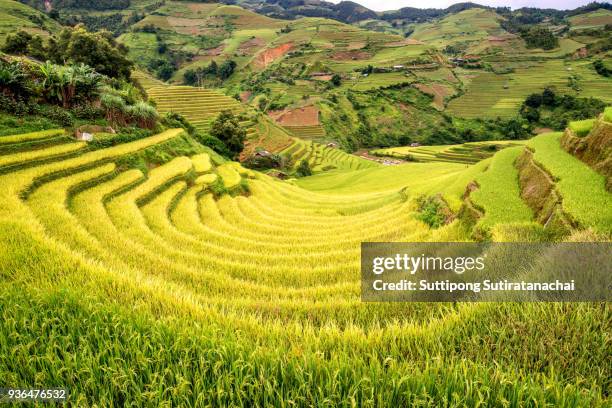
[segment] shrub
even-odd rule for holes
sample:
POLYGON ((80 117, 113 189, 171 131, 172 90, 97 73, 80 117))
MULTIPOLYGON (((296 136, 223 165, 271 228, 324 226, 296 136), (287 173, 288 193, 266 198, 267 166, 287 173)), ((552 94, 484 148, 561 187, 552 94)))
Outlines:
POLYGON ((39 114, 57 123, 63 127, 70 127, 74 124, 74 120, 71 114, 66 110, 58 106, 50 105, 41 105, 38 110, 39 114))
POLYGON ((197 141, 202 145, 207 146, 211 148, 216 152, 226 157, 231 157, 233 153, 231 153, 223 142, 217 138, 208 134, 195 133, 194 136, 197 141))
POLYGON ((178 113, 172 112, 167 112, 162 121, 163 125, 169 128, 184 128, 190 135, 194 135, 196 130, 186 118, 178 113))
POLYGON ((84 103, 73 106, 71 110, 73 115, 77 118, 82 119, 96 119, 104 116, 104 109, 101 108, 90 103, 84 103))
POLYGON ((609 77, 612 76, 612 69, 608 69, 605 64, 602 60, 597 60, 593 62, 593 65, 597 73, 605 77, 609 77))
POLYGON ((19 99, 15 100, 0 93, 0 110, 13 114, 17 116, 23 116, 28 114, 35 113, 36 109, 36 105, 33 105, 23 100, 19 99))
POLYGON ((422 196, 417 199, 419 214, 417 218, 431 227, 435 229, 440 227, 452 218, 452 214, 448 208, 448 206, 440 196, 426 197, 422 196))
POLYGON ((104 109, 106 114, 106 118, 111 124, 124 126, 127 123, 126 118, 126 113, 127 107, 124 100, 120 97, 115 95, 107 94, 103 94, 101 98, 101 104, 104 109))
POLYGON ((282 159, 280 155, 274 154, 264 155, 256 154, 247 158, 243 163, 244 166, 253 169, 261 170, 268 169, 277 169, 282 167, 283 163, 282 159))
POLYGON ((33 85, 27 74, 26 67, 20 62, 7 62, 1 59, 0 60, 0 93, 15 98, 27 98, 31 97, 33 85))
POLYGON ((155 108, 145 102, 140 101, 134 105, 126 107, 126 112, 128 116, 130 121, 137 123, 139 127, 149 129, 153 128, 157 122, 158 114, 155 108))
POLYGON ((312 170, 307 159, 303 159, 300 163, 296 171, 296 176, 300 177, 304 177, 311 176, 312 174, 312 170))

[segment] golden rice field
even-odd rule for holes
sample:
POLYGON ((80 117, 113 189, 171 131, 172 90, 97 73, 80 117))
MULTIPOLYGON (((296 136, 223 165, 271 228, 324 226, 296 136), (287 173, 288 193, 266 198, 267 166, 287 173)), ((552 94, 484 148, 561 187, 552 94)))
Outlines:
POLYGON ((336 147, 331 147, 312 141, 303 140, 299 138, 295 138, 292 144, 279 153, 292 163, 293 168, 297 168, 301 161, 307 160, 313 172, 334 170, 338 169, 345 170, 356 170, 378 166, 377 163, 347 153, 336 147))
POLYGON ((378 149, 371 151, 372 154, 379 156, 385 156, 419 162, 440 162, 459 163, 474 164, 493 155, 497 151, 507 147, 523 144, 525 142, 519 141, 495 141, 487 142, 472 142, 454 145, 422 146, 417 146, 413 147, 409 146, 378 149))
MULTIPOLYGON (((459 207, 467 184, 478 178, 481 190, 518 182, 508 168, 515 146, 473 166, 457 163, 410 163, 394 167, 362 166, 360 159, 306 143, 298 148, 315 148, 315 165, 344 160, 345 171, 326 172, 294 182, 279 181, 229 162, 215 165, 206 154, 176 158, 146 173, 122 166, 123 158, 177 138, 184 132, 178 129, 102 150, 90 150, 73 141, 0 155, 0 385, 23 384, 34 387, 66 387, 72 406, 236 406, 253 407, 510 406, 607 406, 610 402, 610 348, 611 310, 608 304, 512 303, 363 303, 360 299, 359 262, 361 241, 448 241, 472 239, 470 227, 459 220, 433 230, 417 218, 416 196, 440 194, 459 207)), ((2 146, 58 135, 52 131, 46 134, 1 136, 2 146)), ((555 135, 533 142, 534 152, 555 148, 555 135)), ((557 152, 550 158, 580 168, 583 163, 557 152)), ((507 230, 520 231, 526 220, 505 219, 507 230)), ((580 212, 576 195, 567 209, 580 212)), ((587 239, 591 233, 578 232, 572 239, 587 239)), ((475 198, 488 214, 488 200, 475 198)), ((555 173, 563 168, 545 163, 555 173)), ((510 189, 513 201, 521 199, 510 189)))
MULTIPOLYGON (((244 107, 236 100, 213 90, 202 88, 198 88, 187 86, 155 86, 147 90, 150 97, 156 104, 157 109, 160 114, 165 114, 169 112, 178 113, 182 115, 198 130, 205 132, 209 130, 212 123, 219 113, 228 110, 238 115, 245 112, 244 107)), ((248 129, 248 133, 251 134, 255 132, 252 122, 244 121, 240 123, 248 129)))

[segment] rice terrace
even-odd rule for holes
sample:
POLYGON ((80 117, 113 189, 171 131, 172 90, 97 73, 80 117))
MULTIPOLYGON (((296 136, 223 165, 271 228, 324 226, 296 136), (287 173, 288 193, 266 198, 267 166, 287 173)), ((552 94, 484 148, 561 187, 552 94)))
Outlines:
MULTIPOLYGON (((612 233, 612 5, 568 0, 568 9, 539 8, 546 2, 534 0, 525 8, 459 2, 435 9, 423 1, 401 2, 404 9, 370 10, 371 2, 231 0, 221 2, 165 0, 0 0, 0 405, 100 407, 606 407, 612 406, 612 315, 609 280, 602 290, 608 297, 594 301, 364 301, 362 276, 364 243, 444 243, 599 244, 610 252, 612 233)), ((556 253, 552 251, 523 273, 537 274, 556 253)), ((610 264, 599 265, 609 275, 610 264)))

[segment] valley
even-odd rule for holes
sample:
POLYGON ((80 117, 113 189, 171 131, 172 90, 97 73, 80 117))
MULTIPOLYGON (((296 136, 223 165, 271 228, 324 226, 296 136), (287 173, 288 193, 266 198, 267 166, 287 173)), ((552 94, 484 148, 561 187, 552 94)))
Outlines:
MULTIPOLYGON (((607 2, 570 10, 494 8, 465 3, 442 9, 404 9, 378 13, 355 3, 238 1, 233 4, 183 1, 105 0, 93 5, 78 1, 0 1, 0 387, 66 388, 69 406, 418 407, 511 406, 610 406, 610 302, 367 302, 362 299, 361 245, 368 242, 609 243, 612 238, 612 73, 610 53, 612 13, 607 2)), ((538 264, 524 273, 538 274, 538 264)))

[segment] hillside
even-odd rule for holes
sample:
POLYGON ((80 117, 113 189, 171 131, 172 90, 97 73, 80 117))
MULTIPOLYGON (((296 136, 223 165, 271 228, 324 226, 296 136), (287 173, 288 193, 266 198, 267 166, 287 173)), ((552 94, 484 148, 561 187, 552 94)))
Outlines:
POLYGON ((14 33, 22 29, 32 34, 39 34, 45 36, 58 31, 60 26, 57 22, 50 18, 45 14, 13 0, 0 0, 0 45, 4 43, 7 35, 14 33))
MULTIPOLYGON (((353 2, 239 0, 232 4, 185 1, 129 0, 23 0, 30 5, 0 0, 0 50, 0 402, 11 401, 9 387, 66 389, 66 399, 52 402, 73 407, 457 407, 610 407, 612 309, 607 281, 585 287, 590 261, 605 273, 609 268, 612 225, 612 87, 608 30, 596 3, 574 11, 488 8, 465 2, 445 9, 412 9, 376 13, 353 2), (404 255, 427 263, 425 253, 436 244, 444 250, 435 257, 466 266, 470 260, 454 248, 473 246, 489 268, 479 272, 477 282, 456 268, 438 276, 427 265, 411 270, 385 266, 404 255), (554 291, 523 290, 527 302, 516 301, 516 291, 467 290, 467 284, 515 280, 517 285, 546 282, 550 270, 574 272, 578 291, 564 290, 562 303, 548 296, 554 291), (384 278, 397 280, 386 298, 369 298, 368 270, 384 262, 384 278), (437 297, 424 299, 404 285, 409 274, 416 284, 446 285, 449 274, 466 286, 455 291, 432 289, 437 297), (377 257, 369 264, 367 243, 404 243, 412 249, 377 257), (570 244, 580 246, 580 258, 562 253, 570 244), (504 267, 519 272, 515 277, 500 274, 504 267), (574 302, 584 292, 596 301, 574 302)), ((22 403, 40 407, 52 401, 33 390, 22 403)))
POLYGON ((603 179, 585 163, 563 150, 558 133, 543 134, 523 146, 510 147, 474 166, 443 162, 380 166, 323 173, 293 182, 279 181, 231 162, 218 162, 205 153, 175 157, 146 171, 128 166, 132 157, 182 139, 182 129, 172 129, 150 137, 104 149, 88 150, 79 142, 67 141, 49 146, 28 144, 56 137, 61 131, 0 136, 0 220, 2 311, 0 354, 20 357, 1 360, 2 381, 30 384, 36 381, 70 383, 70 399, 79 406, 94 402, 110 406, 126 400, 140 405, 169 403, 253 406, 262 398, 271 401, 293 399, 339 405, 352 395, 370 406, 373 396, 402 406, 417 397, 437 404, 450 398, 456 404, 516 398, 518 405, 543 398, 558 406, 578 401, 580 405, 605 406, 606 361, 605 324, 610 314, 606 304, 504 303, 446 305, 442 303, 363 304, 359 297, 359 243, 364 241, 463 240, 484 234, 496 240, 537 240, 555 233, 566 239, 603 239, 612 233, 612 195, 605 191, 603 179), (562 196, 558 229, 534 211, 529 164, 551 172, 554 191, 562 196), (439 228, 430 228, 420 215, 417 198, 441 194, 455 212, 471 204, 480 214, 474 224, 462 216, 439 228), (549 363, 552 372, 544 377, 533 368, 533 360, 549 363), (533 154, 533 161, 521 166, 515 159, 524 154, 533 154), (465 196, 470 181, 478 182, 478 189, 465 196), (132 367, 147 360, 147 370, 137 372, 132 367), (492 391, 479 396, 477 383, 492 391), (573 353, 560 353, 580 343, 573 353), (399 381, 409 373, 411 381, 399 381))

